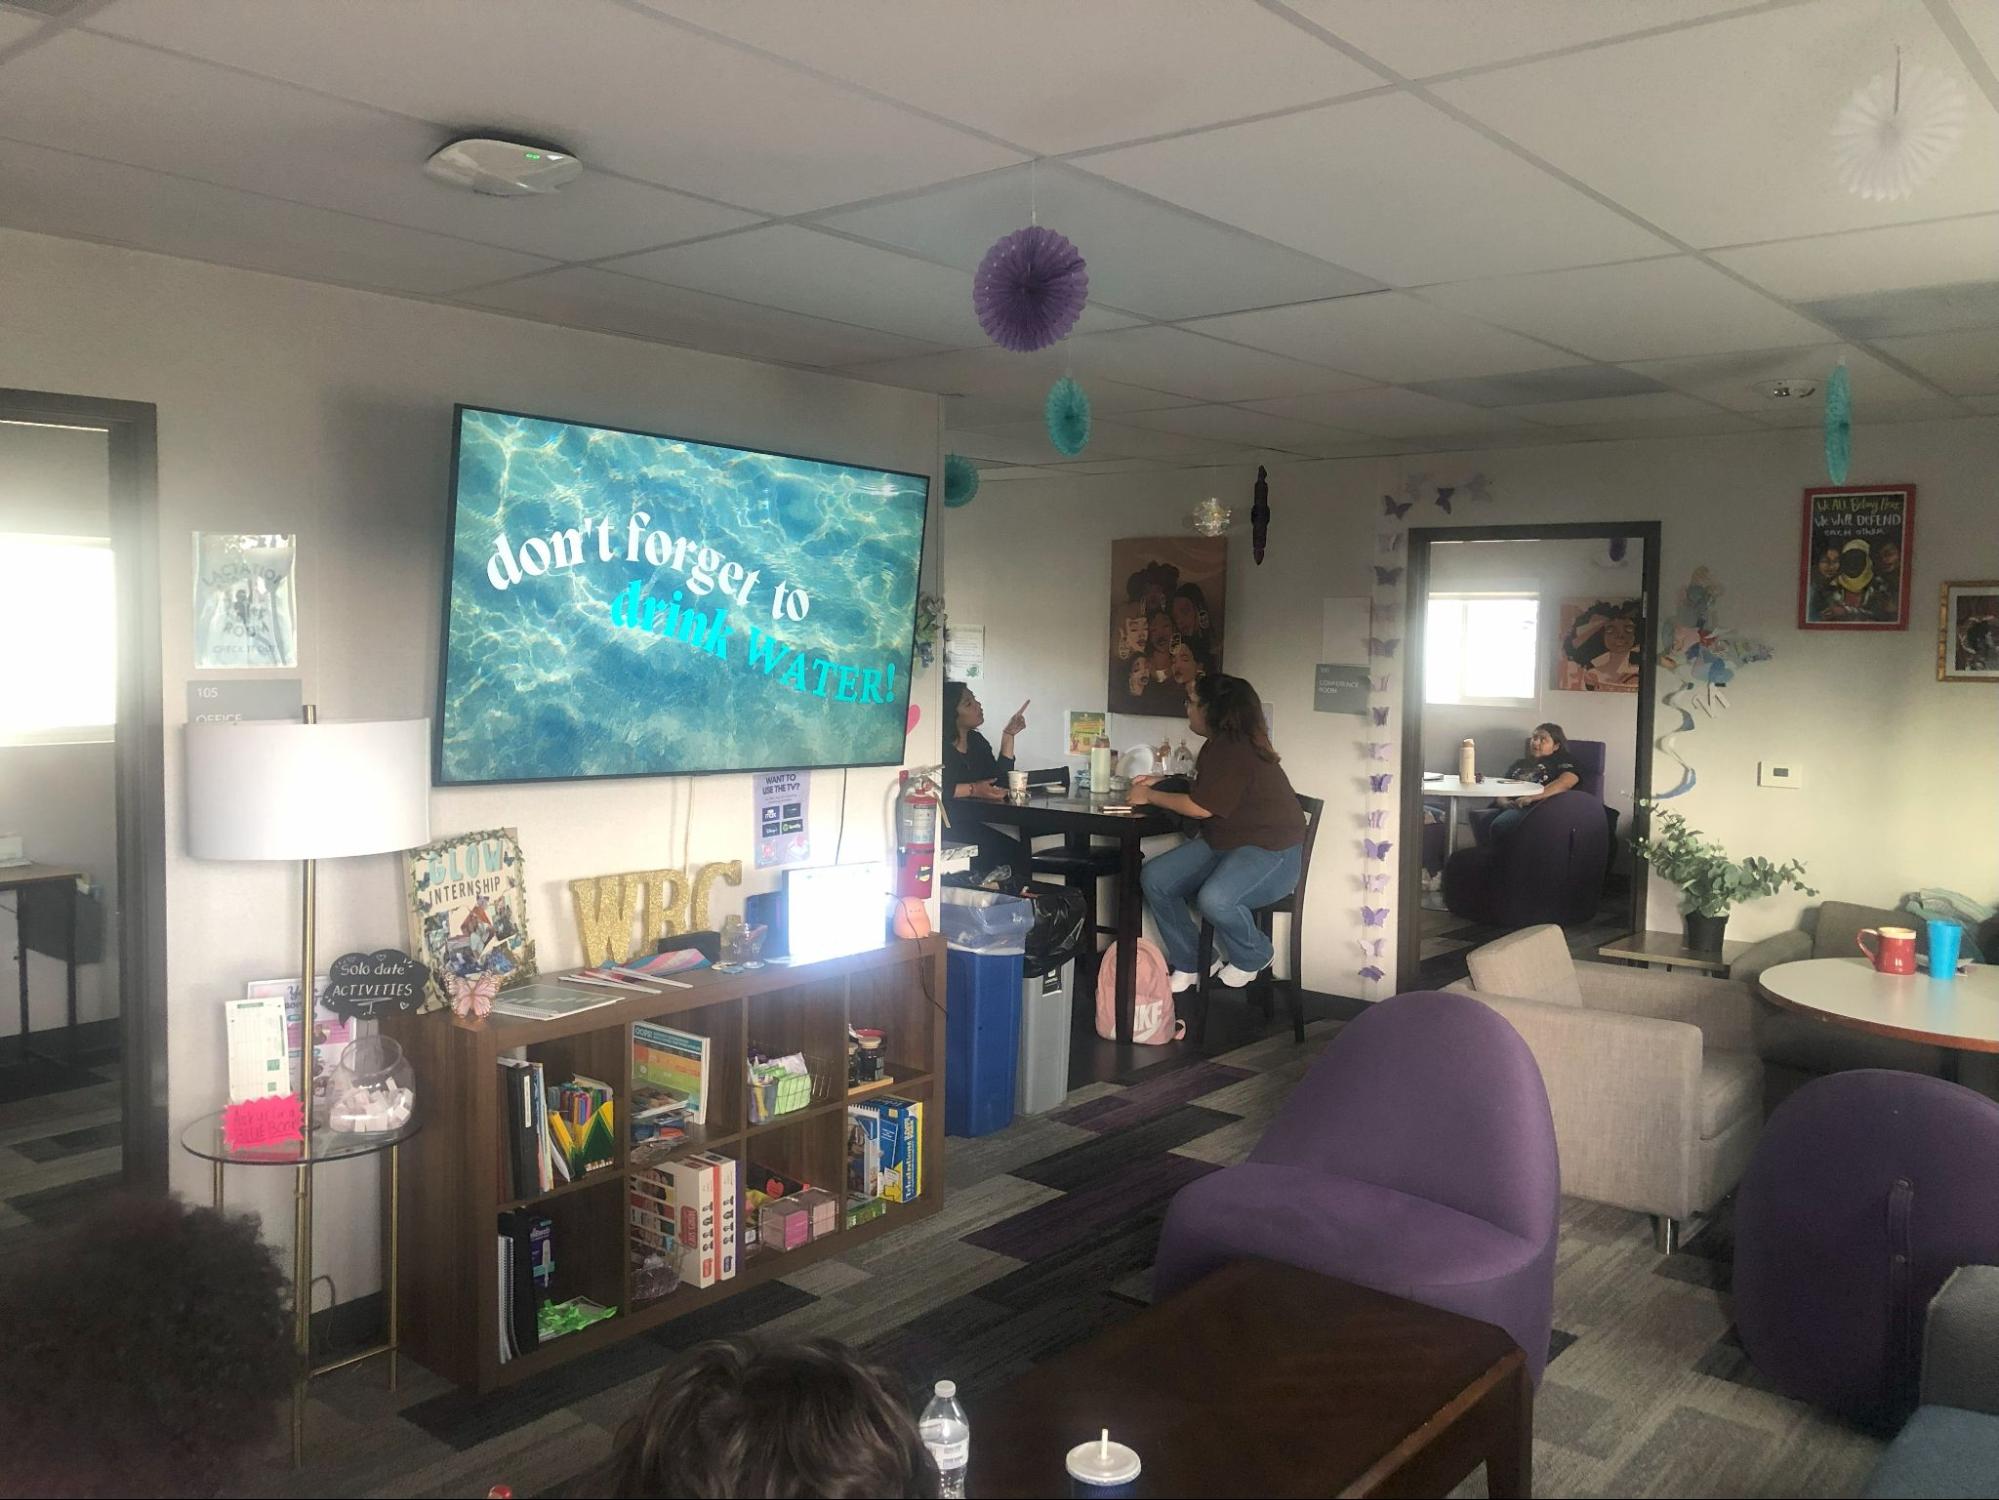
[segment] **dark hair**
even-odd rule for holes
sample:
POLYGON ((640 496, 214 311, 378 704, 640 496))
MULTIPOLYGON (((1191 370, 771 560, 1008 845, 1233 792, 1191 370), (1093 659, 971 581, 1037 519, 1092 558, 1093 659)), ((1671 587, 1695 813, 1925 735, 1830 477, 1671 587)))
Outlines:
POLYGON ((1557 749, 1566 748, 1567 741, 1565 733, 1560 725, 1548 722, 1544 722, 1534 726, 1533 733, 1547 732, 1554 741, 1557 749))
POLYGON ((7 1267, 0 1296, 0 1430, 8 1434, 7 1455, 0 1462, 0 1495, 210 1495, 236 1481, 242 1461, 276 1436, 279 1400, 289 1388, 295 1364, 285 1275, 251 1221, 177 1201, 113 1195, 67 1231, 51 1233, 7 1267))
POLYGON ((1202 588, 1196 583, 1188 582, 1180 585, 1174 592, 1174 598, 1186 598, 1194 607, 1198 613, 1200 621, 1200 628, 1205 632, 1211 628, 1209 610, 1202 588))
POLYGON ((940 1494, 939 1474, 903 1401, 892 1393, 887 1376, 832 1339, 768 1346, 741 1337, 701 1343, 662 1376, 644 1410, 620 1434, 618 1453, 591 1493, 618 1496, 910 1497, 925 1500, 940 1494))
POLYGON ((943 709, 944 733, 947 741, 955 738, 958 710, 964 697, 971 689, 964 681, 946 680, 943 691, 943 709))
POLYGON ((1247 742, 1262 759, 1275 764, 1281 759, 1271 742, 1263 715, 1261 701, 1252 685, 1242 678, 1214 672, 1196 678, 1193 695, 1202 708, 1207 721, 1209 739, 1247 742))
MULTIPOLYGON (((1568 660, 1587 667, 1597 653, 1582 642, 1591 633, 1584 629, 1593 621, 1600 621, 1606 625, 1614 619, 1626 619, 1633 625, 1635 634, 1642 637, 1642 604, 1637 601, 1620 603, 1598 600, 1579 613, 1571 625, 1566 640, 1562 643, 1564 654, 1568 660)), ((1630 655, 1635 657, 1639 648, 1635 639, 1630 655)))

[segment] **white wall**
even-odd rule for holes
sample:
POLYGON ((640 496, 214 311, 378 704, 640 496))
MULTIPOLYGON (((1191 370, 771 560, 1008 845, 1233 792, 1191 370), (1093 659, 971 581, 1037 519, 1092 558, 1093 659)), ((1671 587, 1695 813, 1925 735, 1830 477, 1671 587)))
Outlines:
MULTIPOLYGON (((1369 594, 1384 492, 1397 494, 1412 469, 1452 484, 1481 471, 1490 478, 1491 503, 1461 502, 1449 518, 1425 502, 1407 517, 1411 525, 1658 519, 1662 524, 1662 608, 1669 612, 1695 566, 1707 564, 1722 587, 1721 621, 1774 646, 1775 659, 1743 670, 1724 708, 1678 742, 1700 778, 1673 806, 1735 853, 1803 858, 1815 885, 1844 899, 1887 905, 1919 885, 1954 887, 1987 902, 1999 900, 1999 688, 1937 682, 1934 602, 1943 580, 1999 577, 1991 475, 1999 453, 1999 423, 1989 419, 1870 427, 1861 413, 1850 482, 1911 482, 1918 486, 1911 627, 1903 633, 1800 632, 1795 624, 1801 489, 1824 482, 1821 440, 1812 429, 1693 439, 1663 439, 1296 465, 1271 470, 1271 547, 1261 570, 1251 565, 1246 525, 1253 468, 988 483, 972 505, 949 513, 945 579, 948 608, 988 624, 987 654, 994 680, 1070 696, 1091 691, 1108 582, 1110 538, 1187 529, 1192 504, 1212 492, 1233 506, 1227 664, 1277 705, 1276 739, 1298 788, 1330 799, 1307 919, 1304 980, 1315 990, 1375 996, 1389 991, 1358 980, 1358 846, 1366 767, 1355 720, 1310 713, 1323 598, 1369 594), (1785 759, 1805 772, 1801 791, 1757 788, 1758 757, 1785 759)), ((1739 909, 1730 935, 1752 938, 1794 925, 1807 899, 1789 894, 1739 909)), ((1650 926, 1676 924, 1674 890, 1654 881, 1650 926)), ((1673 785, 1675 767, 1655 758, 1659 789, 1673 785)), ((1678 720, 1662 706, 1660 733, 1678 720)))
MULTIPOLYGON (((39 863, 74 867, 86 871, 106 919, 102 961, 81 964, 78 973, 78 1020, 101 1020, 118 1014, 115 926, 111 917, 117 892, 114 745, 108 742, 0 747, 0 832, 22 834, 28 857, 39 863)), ((0 533, 109 537, 108 444, 103 431, 0 423, 0 533)), ((37 1031, 65 1024, 67 971, 63 958, 31 951, 28 964, 32 1028, 37 1031)), ((0 991, 0 1037, 20 1031, 14 979, 9 972, 0 991)), ((11 971, 17 945, 13 895, 0 915, 0 960, 11 971)), ((0 682, 6 681, 5 658, 41 649, 33 638, 0 641, 0 682)), ((110 608, 115 601, 91 601, 81 607, 110 608)))
MULTIPOLYGON (((328 718, 425 717, 434 706, 452 403, 460 401, 935 474, 940 460, 936 397, 485 314, 17 232, 0 232, 1 385, 150 402, 159 406, 161 649, 166 711, 170 1123, 174 1132, 227 1097, 222 1005, 247 979, 289 973, 299 952, 298 873, 288 866, 194 862, 182 852, 182 735, 191 645, 191 532, 202 530, 297 533, 305 696, 328 718)), ((573 877, 750 856, 750 781, 746 775, 437 791, 431 801, 436 836, 503 824, 519 828, 529 879, 528 918, 548 968, 581 960, 565 881, 573 877)), ((322 863, 319 890, 319 950, 327 954, 404 942, 399 856, 322 863)), ((374 1165, 351 1165, 323 1173, 316 1246, 344 1301, 376 1287, 374 1165)), ((844 827, 847 859, 881 849, 883 795, 894 771, 853 772, 844 827)), ((261 1208, 268 1238, 288 1242, 288 1182, 238 1170, 229 1188, 238 1205, 261 1208)), ((841 772, 813 775, 814 856, 830 858, 840 817, 841 772)), ((746 871, 742 889, 717 888, 716 916, 738 909, 744 892, 774 888, 777 874, 746 871)), ((174 1185, 205 1198, 208 1174, 176 1148, 174 1185)), ((911 685, 929 726, 935 726, 936 671, 911 685)))

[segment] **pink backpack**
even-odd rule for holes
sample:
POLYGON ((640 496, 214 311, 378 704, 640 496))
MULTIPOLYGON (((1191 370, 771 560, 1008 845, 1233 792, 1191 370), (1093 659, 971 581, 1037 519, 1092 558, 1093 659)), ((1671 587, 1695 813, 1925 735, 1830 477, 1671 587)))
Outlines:
MULTIPOLYGON (((1163 1045, 1185 1035, 1185 1024, 1176 1020, 1168 967, 1161 950, 1151 940, 1139 938, 1135 952, 1134 981, 1133 1042, 1145 1045, 1163 1045)), ((1115 942, 1101 954, 1096 997, 1096 1030, 1101 1039, 1116 1039, 1116 990, 1117 946, 1115 942)))

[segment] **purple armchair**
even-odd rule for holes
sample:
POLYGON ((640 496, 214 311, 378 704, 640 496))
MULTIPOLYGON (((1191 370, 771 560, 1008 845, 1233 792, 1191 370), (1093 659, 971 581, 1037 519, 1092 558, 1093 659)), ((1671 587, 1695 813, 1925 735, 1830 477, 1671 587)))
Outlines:
POLYGON ((1806 1084, 1774 1111, 1737 1193, 1733 1300, 1738 1334, 1749 1357, 1782 1393, 1859 1420, 1895 1421, 1914 1409, 1922 1354, 1924 1311, 1950 1273, 1961 1265, 1999 1263, 1999 1102, 1939 1078, 1892 1070, 1866 1069, 1836 1073, 1806 1084))
POLYGON ((1443 868, 1443 892, 1446 906, 1454 915, 1495 927, 1514 929, 1543 924, 1568 925, 1589 920, 1598 910, 1610 855, 1610 836, 1602 802, 1585 791, 1576 788, 1532 805, 1524 818, 1501 843, 1456 851, 1443 868))
POLYGON ((1166 1219, 1155 1270, 1155 1290, 1161 1297, 1238 1258, 1260 1257, 1292 1264, 1498 1325, 1518 1342, 1538 1383, 1549 1350, 1560 1174, 1550 1107, 1533 1056, 1510 1024, 1469 996, 1419 991, 1378 1003, 1346 1027, 1298 1086, 1246 1162, 1202 1178, 1177 1194, 1166 1219))

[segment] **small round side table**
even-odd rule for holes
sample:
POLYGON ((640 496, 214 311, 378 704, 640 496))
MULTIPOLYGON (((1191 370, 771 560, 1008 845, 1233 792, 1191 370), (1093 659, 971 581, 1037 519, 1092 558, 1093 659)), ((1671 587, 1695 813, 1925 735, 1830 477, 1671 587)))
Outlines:
POLYGON ((302 1463, 305 1395, 309 1379, 384 1354, 388 1355, 390 1392, 397 1388, 400 1146, 422 1127, 418 1118, 394 1132, 350 1133, 315 1128, 309 1140, 297 1140, 266 1146, 233 1148, 225 1142, 220 1111, 192 1121, 181 1133, 182 1148, 212 1164, 212 1201, 218 1212, 224 1207, 224 1169, 228 1166, 290 1167, 294 1172, 294 1224, 293 1277, 297 1368, 292 1391, 290 1426, 294 1467, 302 1463), (386 1284, 386 1339, 376 1346, 317 1367, 311 1365, 310 1310, 313 1279, 312 1224, 313 1168, 330 1163, 366 1157, 387 1151, 389 1162, 389 1237, 386 1284))

